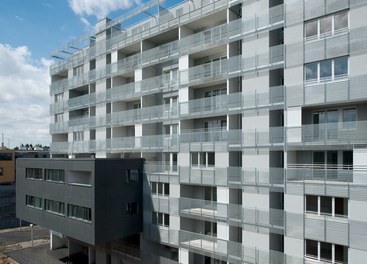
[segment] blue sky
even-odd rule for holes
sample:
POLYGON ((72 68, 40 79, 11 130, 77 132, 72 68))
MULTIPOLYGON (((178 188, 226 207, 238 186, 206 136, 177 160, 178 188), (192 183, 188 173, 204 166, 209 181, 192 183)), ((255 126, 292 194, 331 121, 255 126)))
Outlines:
POLYGON ((0 0, 0 133, 4 133, 5 145, 12 148, 26 143, 49 145, 51 139, 49 135, 49 85, 50 81, 48 68, 51 62, 50 51, 59 48, 74 38, 82 35, 91 31, 96 21, 106 16, 114 18, 123 14, 129 8, 136 6, 140 0, 0 0))

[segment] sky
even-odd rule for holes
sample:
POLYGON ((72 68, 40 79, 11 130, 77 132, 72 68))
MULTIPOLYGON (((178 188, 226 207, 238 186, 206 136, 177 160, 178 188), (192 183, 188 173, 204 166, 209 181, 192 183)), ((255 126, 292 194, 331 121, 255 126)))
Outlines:
POLYGON ((133 8, 143 0, 0 0, 0 132, 3 136, 5 146, 13 148, 22 144, 39 144, 49 146, 51 139, 49 132, 49 105, 50 101, 49 90, 50 79, 49 74, 49 67, 52 62, 50 55, 52 51, 61 47, 75 38, 90 32, 97 21, 105 17, 115 18, 126 12, 129 8, 133 8))

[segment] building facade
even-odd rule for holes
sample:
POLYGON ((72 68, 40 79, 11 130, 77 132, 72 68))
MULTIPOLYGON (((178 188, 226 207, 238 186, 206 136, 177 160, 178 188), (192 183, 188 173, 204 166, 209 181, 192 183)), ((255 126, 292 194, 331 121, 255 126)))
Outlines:
POLYGON ((16 188, 15 184, 16 178, 16 159, 24 157, 34 158, 41 157, 49 157, 49 151, 18 151, 6 149, 4 146, 0 151, 0 229, 15 227, 24 224, 16 216, 16 188))
MULTIPOLYGON (((98 22, 95 31, 68 44, 53 53, 61 61, 51 66, 51 149, 53 157, 79 158, 92 155, 98 158, 119 158, 140 157, 145 159, 145 180, 143 188, 143 228, 138 245, 141 263, 362 263, 367 257, 367 192, 366 178, 367 152, 367 69, 365 65, 367 58, 367 0, 211 0, 165 1, 149 2, 114 20, 105 19, 98 22)), ((108 254, 105 263, 118 263, 128 251, 122 247, 118 250, 98 250, 97 255, 108 254)))
POLYGON ((51 230, 51 249, 68 246, 70 254, 85 250, 88 254, 90 263, 96 262, 95 246, 102 246, 111 241, 129 237, 142 232, 142 186, 143 159, 57 159, 20 159, 17 163, 17 216, 32 223, 36 223, 51 230))

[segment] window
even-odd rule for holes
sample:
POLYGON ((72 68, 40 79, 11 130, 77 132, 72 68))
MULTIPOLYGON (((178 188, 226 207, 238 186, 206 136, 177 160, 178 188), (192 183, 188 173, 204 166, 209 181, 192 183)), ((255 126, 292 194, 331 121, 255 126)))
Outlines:
POLYGON ((0 153, 0 160, 12 161, 10 160, 12 160, 12 154, 10 153, 0 153))
POLYGON ((343 112, 343 127, 346 128, 355 128, 356 126, 357 117, 356 108, 350 108, 348 109, 344 109, 343 112))
POLYGON ((138 206, 137 202, 130 202, 126 203, 126 213, 129 215, 133 215, 138 214, 138 206))
POLYGON ((45 169, 45 180, 47 181, 64 182, 65 182, 65 174, 64 170, 49 169, 45 169))
POLYGON ((45 211, 46 211, 57 214, 61 215, 65 215, 65 204, 61 202, 45 199, 45 211))
POLYGON ((214 167, 215 165, 215 153, 213 152, 192 152, 191 155, 191 165, 194 167, 200 166, 201 167, 214 167))
POLYGON ((26 204, 27 206, 39 209, 42 209, 42 198, 37 197, 28 195, 26 195, 26 204))
POLYGON ((138 182, 139 180, 139 171, 136 169, 129 169, 131 170, 126 170, 126 176, 127 182, 138 182))
POLYGON ((38 168, 26 168, 26 178, 29 179, 42 179, 42 169, 38 168))
POLYGON ((74 219, 81 221, 90 222, 91 222, 91 209, 89 208, 75 205, 69 204, 68 207, 68 217, 74 219))
POLYGON ((84 140, 84 132, 82 131, 76 131, 78 132, 73 132, 73 141, 76 142, 80 142, 84 140))
POLYGON ((333 14, 316 19, 305 22, 305 37, 309 40, 318 39, 322 38, 326 36, 330 36, 342 33, 348 28, 348 11, 344 11, 337 13, 333 14))
POLYGON ((343 151, 343 169, 353 169, 353 151, 343 151))
POLYGON ((90 63, 90 70, 92 70, 96 69, 96 60, 94 59, 95 60, 91 60, 90 63))
POLYGON ((56 94, 55 97, 55 102, 62 102, 63 100, 63 93, 58 93, 60 94, 56 94))
POLYGON ((73 76, 75 76, 82 75, 83 73, 83 65, 79 65, 81 66, 74 67, 73 70, 73 76))
POLYGON ((111 60, 112 62, 111 57, 111 53, 107 54, 106 55, 106 63, 107 65, 111 64, 111 60))
POLYGON ((169 195, 169 183, 153 182, 151 182, 151 188, 152 194, 161 195, 169 195))
POLYGON ((305 241, 305 252, 306 258, 309 258, 314 259, 320 261, 325 261, 333 263, 347 263, 348 259, 348 248, 345 246, 334 244, 323 242, 307 239, 305 241))
POLYGON ((152 212, 152 224, 164 226, 168 227, 169 225, 169 214, 167 214, 159 212, 152 212))
POLYGON ((348 199, 346 198, 334 197, 326 196, 306 195, 305 198, 305 204, 306 212, 309 213, 313 213, 319 215, 327 215, 335 217, 347 217, 348 215, 348 199))
POLYGON ((63 122, 63 114, 61 113, 57 114, 55 114, 55 123, 59 123, 63 122))
POLYGON ((342 57, 315 62, 305 64, 304 69, 305 73, 305 78, 306 82, 316 82, 331 81, 336 80, 341 78, 345 78, 346 75, 348 75, 348 56, 342 57))

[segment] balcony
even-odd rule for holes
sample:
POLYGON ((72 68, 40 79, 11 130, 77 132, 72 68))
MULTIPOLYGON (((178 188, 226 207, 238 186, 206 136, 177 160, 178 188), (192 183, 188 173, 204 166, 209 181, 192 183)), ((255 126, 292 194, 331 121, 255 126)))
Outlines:
POLYGON ((225 114, 232 114, 240 112, 242 104, 242 97, 243 97, 241 93, 236 93, 232 94, 226 95, 221 95, 213 97, 209 97, 191 100, 187 102, 180 103, 180 117, 183 118, 186 116, 190 118, 194 118, 196 116, 203 116, 225 114))
POLYGON ((67 133, 69 129, 68 122, 57 122, 55 123, 50 123, 50 134, 54 134, 67 133))
POLYGON ((174 118, 178 118, 178 106, 179 105, 175 104, 171 106, 165 105, 160 105, 145 107, 138 109, 134 109, 117 112, 112 112, 112 125, 122 125, 135 124, 141 122, 146 123, 153 122, 157 122, 165 120, 174 118))
POLYGON ((366 144, 367 140, 367 121, 357 121, 355 122, 342 122, 330 123, 318 124, 302 125, 302 127, 291 127, 286 129, 287 133, 287 140, 288 146, 298 146, 296 145, 308 146, 323 145, 321 146, 340 145, 346 146, 349 145, 362 144, 366 144))
POLYGON ((287 170, 286 168, 286 173, 287 181, 332 181, 349 182, 353 182, 353 166, 334 165, 328 164, 289 164, 287 170))
POLYGON ((159 63, 176 58, 178 57, 179 53, 178 47, 179 43, 177 40, 166 44, 161 45, 143 52, 142 55, 142 63, 145 67, 148 65, 159 63))
POLYGON ((282 188, 284 187, 285 175, 285 168, 277 168, 273 167, 267 168, 253 168, 229 167, 229 172, 228 185, 235 186, 262 186, 282 188))
POLYGON ((339 78, 336 80, 324 80, 323 82, 315 83, 309 83, 305 86, 302 82, 299 85, 287 86, 286 93, 286 102, 289 107, 293 106, 297 106, 310 105, 350 101, 359 101, 367 99, 367 92, 364 85, 367 81, 367 75, 355 75, 353 76, 341 76, 344 78, 339 78))
POLYGON ((228 146, 235 145, 241 145, 242 131, 240 130, 225 130, 220 128, 218 129, 210 129, 212 130, 204 129, 195 129, 185 130, 181 132, 180 137, 180 143, 192 143, 190 144, 199 143, 208 143, 212 144, 217 143, 224 143, 228 146))
POLYGON ((143 229, 144 231, 144 237, 148 239, 149 240, 156 241, 160 243, 166 243, 172 245, 178 246, 179 242, 179 231, 177 230, 170 229, 166 227, 155 225, 153 225, 145 224, 143 229))

